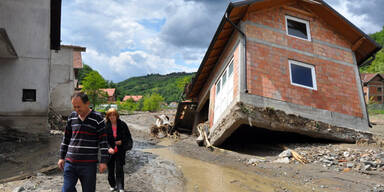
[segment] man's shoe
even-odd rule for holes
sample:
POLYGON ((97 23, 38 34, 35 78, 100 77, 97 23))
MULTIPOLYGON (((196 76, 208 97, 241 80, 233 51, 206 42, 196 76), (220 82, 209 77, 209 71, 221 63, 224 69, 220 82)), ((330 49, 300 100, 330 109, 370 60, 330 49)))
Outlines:
POLYGON ((110 191, 116 191, 116 188, 112 187, 110 187, 110 191))
POLYGON ((122 189, 120 189, 119 192, 126 192, 122 189))

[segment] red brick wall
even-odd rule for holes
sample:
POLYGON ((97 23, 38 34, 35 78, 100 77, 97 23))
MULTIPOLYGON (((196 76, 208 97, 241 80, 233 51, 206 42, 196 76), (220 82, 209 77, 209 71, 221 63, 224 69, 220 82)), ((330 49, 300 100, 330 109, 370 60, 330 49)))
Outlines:
POLYGON ((263 45, 250 40, 247 41, 247 61, 248 67, 247 78, 249 93, 288 102, 317 108, 359 117, 363 116, 356 79, 356 75, 353 66, 341 64, 329 60, 335 60, 353 65, 353 56, 351 52, 321 44, 314 42, 313 39, 325 42, 345 48, 350 49, 351 45, 341 36, 335 32, 320 17, 311 17, 287 10, 281 7, 277 7, 259 12, 251 12, 247 14, 248 21, 259 24, 265 25, 285 32, 285 14, 310 21, 310 30, 312 41, 308 41, 289 36, 284 33, 274 31, 267 28, 263 28, 252 25, 246 25, 246 33, 247 37, 252 38, 277 45, 322 56, 329 59, 321 59, 317 57, 308 56, 295 51, 263 45), (290 73, 288 60, 295 60, 315 66, 317 90, 313 90, 292 85, 290 82, 290 73))

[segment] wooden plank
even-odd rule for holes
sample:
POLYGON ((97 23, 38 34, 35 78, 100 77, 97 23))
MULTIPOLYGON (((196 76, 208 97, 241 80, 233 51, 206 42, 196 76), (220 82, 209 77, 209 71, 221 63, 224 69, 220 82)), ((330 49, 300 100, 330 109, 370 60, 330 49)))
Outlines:
POLYGON ((22 174, 7 178, 0 180, 1 185, 3 183, 5 183, 19 180, 23 180, 28 178, 34 175, 36 175, 36 173, 46 173, 51 171, 55 169, 58 169, 58 166, 56 165, 51 165, 51 166, 37 170, 38 171, 26 173, 22 174))
POLYGON ((283 5, 283 8, 287 10, 302 14, 310 17, 311 17, 315 16, 311 13, 297 8, 285 5, 283 5))
POLYGON ((360 47, 363 43, 366 38, 365 37, 361 37, 359 40, 354 43, 353 42, 352 48, 351 48, 354 53, 356 50, 360 48, 360 47))

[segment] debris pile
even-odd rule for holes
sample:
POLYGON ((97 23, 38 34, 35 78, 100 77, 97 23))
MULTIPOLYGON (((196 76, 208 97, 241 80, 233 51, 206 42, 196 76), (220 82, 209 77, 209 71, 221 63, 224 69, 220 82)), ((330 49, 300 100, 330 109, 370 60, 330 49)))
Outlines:
POLYGON ((302 152, 299 152, 307 158, 310 163, 320 164, 324 167, 337 170, 347 172, 351 170, 362 171, 384 171, 384 151, 380 149, 363 149, 341 148, 337 146, 328 145, 324 147, 305 148, 307 147, 295 149, 302 152))
POLYGON ((171 138, 179 138, 180 135, 179 134, 176 130, 173 129, 173 122, 172 124, 169 120, 169 117, 166 115, 159 115, 161 116, 156 115, 154 116, 156 119, 156 124, 154 125, 150 128, 150 132, 151 136, 158 138, 170 137, 171 138))
POLYGON ((66 124, 67 121, 65 117, 64 117, 58 113, 52 108, 50 107, 48 114, 48 122, 50 126, 50 130, 55 130, 64 131, 66 124))
POLYGON ((368 171, 384 171, 384 150, 381 148, 370 149, 364 148, 350 148, 342 147, 335 145, 330 144, 328 145, 313 145, 301 146, 295 147, 295 151, 291 149, 285 148, 275 160, 254 159, 250 159, 244 163, 248 165, 257 165, 257 163, 267 162, 278 163, 300 163, 304 164, 308 163, 319 164, 326 168, 331 169, 342 172, 348 172, 352 170, 361 172, 368 171))

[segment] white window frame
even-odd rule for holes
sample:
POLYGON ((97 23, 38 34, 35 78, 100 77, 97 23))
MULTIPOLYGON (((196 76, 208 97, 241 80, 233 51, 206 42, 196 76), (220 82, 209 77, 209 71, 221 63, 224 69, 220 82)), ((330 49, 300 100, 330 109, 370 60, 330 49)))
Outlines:
POLYGON ((232 63, 233 68, 234 63, 232 62, 234 62, 234 58, 232 57, 225 67, 224 69, 217 80, 215 84, 216 85, 216 89, 217 91, 217 87, 220 82, 220 90, 217 92, 216 90, 216 95, 220 93, 221 91, 221 90, 230 77, 233 75, 234 71, 233 70, 231 74, 229 74, 229 67, 232 63), (226 75, 226 80, 223 84, 223 76, 224 72, 226 75))
POLYGON ((294 17, 286 15, 285 16, 286 33, 289 36, 304 40, 311 41, 311 37, 309 21, 294 17), (291 20, 298 22, 303 23, 306 25, 307 35, 307 39, 299 37, 292 35, 291 36, 288 32, 288 19, 291 20))
POLYGON ((292 60, 288 60, 289 64, 290 80, 291 84, 297 86, 314 90, 317 90, 316 75, 315 70, 315 66, 308 64, 292 60), (292 74, 291 65, 293 64, 298 65, 304 67, 309 68, 311 69, 312 83, 313 87, 311 87, 299 84, 292 82, 292 74))

